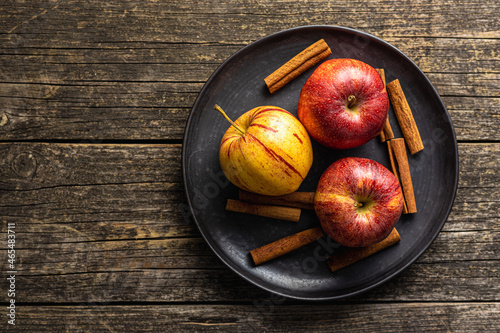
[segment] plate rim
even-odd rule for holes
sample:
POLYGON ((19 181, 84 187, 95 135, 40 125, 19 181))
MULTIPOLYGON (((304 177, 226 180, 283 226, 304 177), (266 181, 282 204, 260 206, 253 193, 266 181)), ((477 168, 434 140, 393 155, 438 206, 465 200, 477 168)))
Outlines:
POLYGON ((409 57, 396 47, 384 40, 374 35, 353 28, 334 25, 302 25, 278 31, 259 38, 239 49, 228 57, 220 64, 217 67, 204 84, 191 108, 185 127, 182 143, 182 155, 181 160, 183 177, 182 175, 184 192, 190 211, 190 217, 195 223, 202 236, 212 251, 218 258, 221 261, 235 273, 249 283, 271 293, 291 299, 306 301, 327 301, 347 298, 364 293, 386 283, 404 271, 426 252, 441 232, 452 210, 458 189, 459 175, 459 158, 457 138, 451 117, 438 92, 425 73, 409 57), (440 106, 445 112, 446 118, 451 130, 453 145, 454 164, 452 181, 454 188, 451 195, 449 204, 446 208, 443 220, 439 222, 437 232, 425 242, 425 246, 421 247, 417 254, 396 270, 382 279, 365 287, 341 295, 337 295, 322 297, 310 297, 294 295, 274 290, 263 285, 243 274, 231 263, 224 259, 220 253, 215 249, 215 241, 207 237, 204 228, 196 216, 190 196, 190 190, 187 185, 188 181, 187 170, 188 159, 187 154, 187 149, 185 144, 189 137, 190 127, 196 109, 206 91, 222 69, 230 63, 236 57, 254 47, 258 44, 263 43, 270 39, 277 38, 281 35, 286 35, 301 30, 312 30, 310 29, 341 31, 361 35, 384 45, 405 58, 424 79, 435 95, 440 106))

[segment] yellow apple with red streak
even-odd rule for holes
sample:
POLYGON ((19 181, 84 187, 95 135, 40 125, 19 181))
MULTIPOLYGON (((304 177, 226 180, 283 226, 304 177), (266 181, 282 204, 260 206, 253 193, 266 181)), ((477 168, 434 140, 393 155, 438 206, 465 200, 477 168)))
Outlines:
POLYGON ((244 190, 260 194, 276 196, 291 193, 297 190, 310 170, 313 159, 313 152, 310 138, 305 128, 299 120, 289 112, 279 107, 273 106, 262 106, 254 108, 246 112, 233 122, 217 104, 214 108, 221 113, 231 124, 222 138, 219 151, 219 159, 221 167, 225 175, 231 183, 244 190))

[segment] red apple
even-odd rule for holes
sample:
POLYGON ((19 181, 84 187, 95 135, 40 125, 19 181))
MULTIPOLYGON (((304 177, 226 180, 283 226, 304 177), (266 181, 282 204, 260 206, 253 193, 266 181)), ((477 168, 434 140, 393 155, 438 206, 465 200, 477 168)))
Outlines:
POLYGON ((328 148, 343 149, 358 147, 373 139, 379 134, 383 127, 388 113, 389 101, 385 86, 378 72, 371 66, 361 61, 353 59, 333 59, 324 62, 312 73, 301 90, 298 107, 298 116, 312 138, 328 148))
POLYGON ((394 174, 381 164, 370 159, 354 157, 348 157, 336 161, 326 169, 320 178, 314 199, 314 207, 317 215, 326 234, 339 244, 350 247, 362 247, 371 245, 381 241, 389 235, 402 214, 403 206, 403 194, 398 181, 394 174))

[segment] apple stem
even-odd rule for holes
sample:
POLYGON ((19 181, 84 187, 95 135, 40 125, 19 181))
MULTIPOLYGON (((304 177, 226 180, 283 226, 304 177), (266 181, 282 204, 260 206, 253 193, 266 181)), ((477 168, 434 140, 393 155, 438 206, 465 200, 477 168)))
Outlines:
POLYGON ((353 206, 360 208, 358 207, 363 207, 363 203, 359 202, 357 202, 353 204, 355 205, 353 206))
POLYGON ((215 111, 216 110, 223 115, 226 120, 236 129, 240 132, 242 133, 240 134, 245 134, 245 131, 228 117, 227 115, 220 106, 216 104, 214 107, 215 111))
POLYGON ((348 104, 348 108, 350 108, 354 107, 354 106, 356 102, 356 97, 353 95, 349 95, 347 99, 348 104))

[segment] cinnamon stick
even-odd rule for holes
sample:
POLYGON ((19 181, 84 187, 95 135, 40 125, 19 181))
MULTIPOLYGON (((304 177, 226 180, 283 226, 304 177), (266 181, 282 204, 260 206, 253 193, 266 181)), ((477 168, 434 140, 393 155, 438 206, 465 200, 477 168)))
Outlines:
POLYGON ((380 76, 383 82, 385 88, 386 84, 385 71, 383 68, 378 68, 376 69, 380 76))
POLYGON ((389 115, 388 115, 385 122, 383 129, 380 134, 381 143, 386 141, 394 138, 394 134, 391 126, 389 120, 389 115))
POLYGON ((385 134, 384 137, 385 140, 389 140, 394 138, 394 134, 391 126, 389 120, 389 114, 388 116, 385 123, 383 130, 384 134, 385 134))
POLYGON ((416 204, 412 182, 406 149, 405 143, 404 139, 400 138, 396 138, 388 141, 388 147, 390 154, 393 154, 393 159, 394 167, 395 171, 398 175, 403 192, 404 200, 406 204, 407 209, 407 213, 416 213, 417 211, 416 204))
MULTIPOLYGON (((389 116, 388 114, 386 121, 382 130, 380 134, 379 133, 380 140, 381 142, 385 142, 387 140, 393 139, 394 137, 393 131, 389 121, 389 116)), ((380 69, 376 69, 381 77, 385 88, 386 85, 385 70, 381 68, 380 69)))
POLYGON ((385 142, 386 140, 385 134, 383 128, 382 130, 379 134, 379 137, 381 142, 385 142))
MULTIPOLYGON (((388 150, 390 162, 393 173, 396 177, 402 189, 402 185, 401 181, 397 167, 396 161, 390 143, 390 139, 387 143, 388 150)), ((407 214, 408 212, 406 201, 407 200, 403 200, 403 214, 407 214)), ((403 196, 404 198, 404 193, 403 196)))
POLYGON ((239 190, 239 199, 245 201, 253 203, 267 204, 285 206, 289 207, 293 207, 312 210, 314 209, 314 192, 294 192, 289 194, 278 196, 272 196, 262 195, 250 192, 243 190, 239 190))
POLYGON ((285 220, 294 222, 298 222, 300 218, 301 210, 298 208, 269 205, 251 203, 239 200, 227 199, 226 210, 235 212, 246 213, 260 216, 273 218, 285 220))
POLYGON ((329 47, 325 41, 321 39, 310 46, 298 54, 283 65, 267 77, 264 80, 270 92, 273 93, 294 79, 305 71, 318 63, 327 57, 332 53, 329 47))
POLYGON ((424 149, 423 143, 411 110, 398 79, 397 79, 387 84, 387 91, 391 101, 397 119, 411 154, 414 154, 424 149))
POLYGON ((256 266, 300 248, 315 241, 325 235, 320 227, 314 227, 278 240, 271 243, 250 251, 250 254, 256 266))
POLYGON ((327 263, 331 271, 334 272, 363 259, 371 255, 384 249, 397 243, 401 240, 400 236, 396 229, 394 228, 389 236, 380 242, 370 246, 358 248, 351 248, 341 253, 334 254, 328 258, 327 263))

